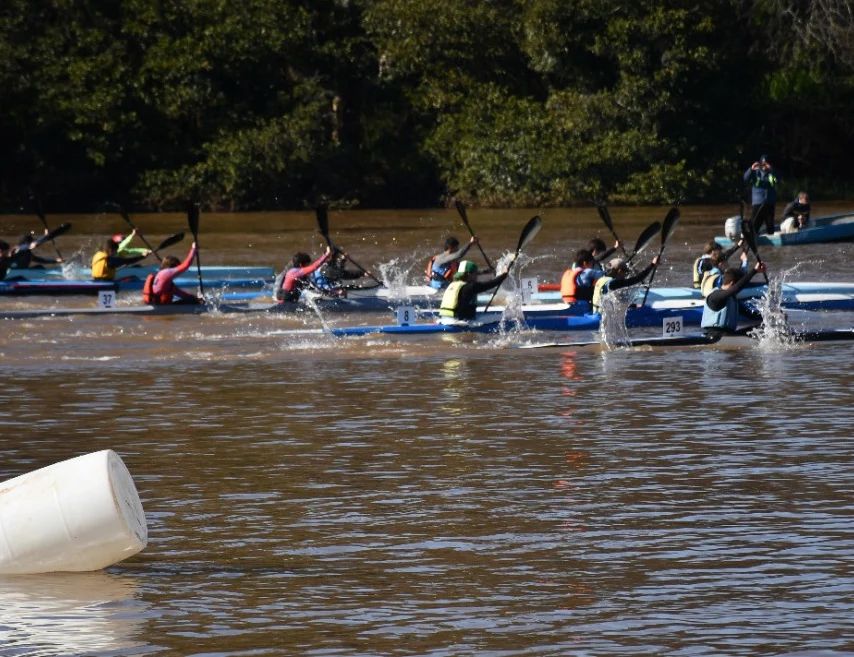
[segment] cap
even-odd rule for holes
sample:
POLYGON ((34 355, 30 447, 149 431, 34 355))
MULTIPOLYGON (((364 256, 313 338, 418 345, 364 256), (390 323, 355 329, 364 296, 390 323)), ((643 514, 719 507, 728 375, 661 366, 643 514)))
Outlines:
POLYGON ((120 234, 117 233, 112 236, 111 239, 114 243, 119 244, 124 240, 124 235, 120 234))
POLYGON ((478 270, 477 264, 472 261, 464 260, 459 263, 458 272, 466 274, 471 273, 476 273, 478 270))
POLYGON ((765 163, 767 161, 768 157, 766 154, 762 154, 759 159, 760 164, 761 163, 765 163))
POLYGON ((608 263, 608 270, 617 270, 626 265, 625 259, 618 257, 616 257, 611 259, 608 263))

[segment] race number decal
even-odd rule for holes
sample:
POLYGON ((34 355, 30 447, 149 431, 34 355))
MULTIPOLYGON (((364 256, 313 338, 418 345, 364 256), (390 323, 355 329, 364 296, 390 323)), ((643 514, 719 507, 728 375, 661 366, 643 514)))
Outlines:
POLYGON ((538 292, 538 280, 535 276, 534 278, 525 278, 521 279, 521 297, 523 305, 531 303, 534 294, 538 292))
POLYGON ((415 320, 415 308, 411 306, 401 306, 396 309, 396 320, 398 325, 403 326, 407 326, 415 320))
POLYGON ((97 307, 103 309, 108 309, 113 308, 116 300, 116 293, 111 290, 101 290, 98 292, 97 307))
POLYGON ((674 317, 667 317, 663 319, 662 330, 663 328, 663 337, 678 337, 682 334, 683 326, 683 320, 682 316, 676 316, 674 317))

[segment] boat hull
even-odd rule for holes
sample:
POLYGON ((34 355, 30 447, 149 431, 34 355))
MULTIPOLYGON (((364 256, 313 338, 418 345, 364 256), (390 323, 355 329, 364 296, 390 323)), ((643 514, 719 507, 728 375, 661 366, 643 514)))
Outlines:
MULTIPOLYGON (((771 235, 758 235, 756 239, 757 246, 783 247, 817 243, 828 243, 854 241, 854 214, 846 214, 819 218, 815 219, 814 226, 792 233, 782 233, 778 232, 771 235)), ((735 243, 728 236, 717 236, 714 240, 727 249, 735 243)))

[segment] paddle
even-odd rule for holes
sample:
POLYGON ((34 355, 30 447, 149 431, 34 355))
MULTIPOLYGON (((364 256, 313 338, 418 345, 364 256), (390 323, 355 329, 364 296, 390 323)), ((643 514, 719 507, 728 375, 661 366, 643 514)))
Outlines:
MULTIPOLYGON (((455 202, 455 206, 465 226, 472 237, 476 237, 476 236, 468 220, 466 206, 461 201, 457 200, 455 202)), ((477 245, 486 263, 490 270, 494 271, 494 267, 478 241, 477 245)))
MULTIPOLYGON (((758 263, 762 264, 761 258, 758 252, 756 240, 756 234, 752 217, 746 231, 744 228, 745 226, 743 216, 744 203, 740 201, 740 216, 742 220, 742 235, 749 248, 753 253, 758 263)), ((767 272, 763 272, 763 274, 766 285, 769 283, 767 272)))
POLYGON ((617 234, 614 228, 613 222, 611 218, 610 213, 605 204, 597 201, 596 206, 600 217, 615 239, 616 241, 620 243, 620 248, 625 257, 628 255, 625 250, 620 239, 617 234))
MULTIPOLYGON (((542 222, 540 216, 533 216, 527 223, 521 232, 515 252, 508 266, 508 272, 516 261, 521 251, 536 235, 540 230, 542 226, 542 222)), ((491 297, 484 310, 485 313, 492 303, 500 286, 496 286, 491 297)))
POLYGON ((344 253, 345 258, 361 271, 380 285, 385 285, 375 275, 363 267, 346 253, 334 245, 329 235, 329 229, 328 208, 324 203, 316 207, 316 218, 319 232, 324 238, 330 249, 344 253))
POLYGON ((661 227, 660 222, 656 221, 652 223, 641 233, 636 242, 632 255, 628 258, 627 263, 630 263, 639 253, 645 249, 656 235, 660 233, 661 227))
POLYGON ((70 230, 72 224, 68 223, 63 223, 54 229, 49 231, 48 233, 33 240, 36 247, 48 241, 53 241, 57 237, 62 235, 70 230))
MULTIPOLYGON (((164 239, 158 246, 157 248, 151 251, 162 261, 162 259, 157 252, 180 242, 184 239, 185 235, 183 232, 180 232, 164 239)), ((121 268, 128 267, 134 265, 122 265, 121 268)))
MULTIPOLYGON (((661 230, 661 244, 658 256, 659 260, 662 255, 667 241, 675 228, 680 216, 678 208, 674 206, 670 208, 664 220, 661 230)), ((645 290, 641 306, 645 305, 646 300, 657 270, 658 264, 654 266, 645 290)))
MULTIPOLYGON (((155 248, 151 245, 134 223, 133 223, 124 207, 119 204, 114 204, 117 208, 124 221, 130 226, 133 231, 136 231, 136 235, 140 238, 149 250, 157 257, 160 262, 162 259, 155 248)), ((166 248, 161 246, 158 248, 166 248)))
POLYGON ((199 222, 199 203, 191 202, 188 208, 188 226, 193 236, 196 247, 196 253, 195 257, 196 263, 199 288, 199 295, 203 298, 204 294, 199 251, 200 251, 198 238, 199 222))
MULTIPOLYGON (((46 241, 50 241, 52 242, 58 258, 65 260, 64 259, 53 238, 58 234, 52 234, 45 217, 40 200, 34 197, 33 197, 36 213, 44 227, 49 232, 44 236, 45 239, 36 240, 40 245, 46 241)), ((70 227, 70 224, 62 224, 70 227)))

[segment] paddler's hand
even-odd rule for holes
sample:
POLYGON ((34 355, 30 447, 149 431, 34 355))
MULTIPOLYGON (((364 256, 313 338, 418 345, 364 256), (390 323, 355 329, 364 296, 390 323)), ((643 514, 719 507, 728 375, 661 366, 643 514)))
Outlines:
POLYGON ((754 268, 755 271, 763 274, 767 272, 767 267, 766 263, 762 262, 757 262, 754 268))
POLYGON ((472 236, 469 243, 473 245, 473 244, 477 244, 479 241, 479 240, 477 236, 472 236))
POLYGON ((654 256, 651 262, 652 266, 657 267, 660 261, 660 257, 657 255, 655 256, 654 256))

